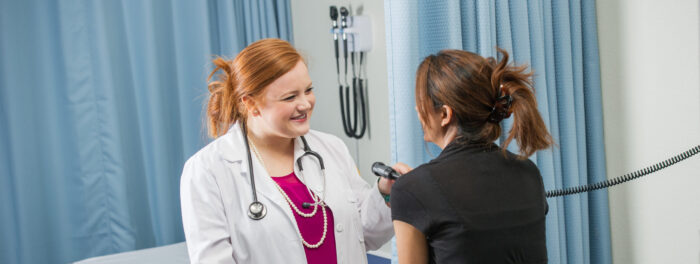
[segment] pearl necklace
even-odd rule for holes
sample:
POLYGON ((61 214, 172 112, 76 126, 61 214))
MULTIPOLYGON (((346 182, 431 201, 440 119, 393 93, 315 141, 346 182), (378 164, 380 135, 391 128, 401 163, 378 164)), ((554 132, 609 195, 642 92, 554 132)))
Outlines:
MULTIPOLYGON (((320 247, 323 243, 326 237, 327 233, 327 215, 325 207, 325 202, 319 202, 320 198, 309 190, 308 186, 305 185, 309 193, 314 201, 314 210, 310 213, 305 213, 298 209, 298 208, 292 201, 283 189, 273 180, 274 185, 283 196, 287 202, 293 209, 296 213, 303 217, 308 218, 313 217, 317 212, 319 205, 321 206, 324 220, 323 233, 320 241, 315 244, 311 244, 305 241, 299 230, 299 236, 304 246, 308 248, 316 248, 320 247)), ((250 144, 257 158, 260 162, 262 166, 266 169, 264 161, 258 151, 254 143, 249 139, 250 144)))

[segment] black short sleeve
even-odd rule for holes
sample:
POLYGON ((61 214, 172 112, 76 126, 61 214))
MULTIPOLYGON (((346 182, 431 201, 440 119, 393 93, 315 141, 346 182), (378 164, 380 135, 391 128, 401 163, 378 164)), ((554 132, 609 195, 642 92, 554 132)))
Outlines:
POLYGON ((415 187, 415 185, 410 184, 411 180, 407 178, 397 181, 392 188, 391 195, 391 203, 392 219, 401 221, 410 224, 420 231, 425 235, 429 227, 430 221, 424 204, 416 198, 410 189, 408 191, 406 187, 415 187))
POLYGON ((545 223, 546 201, 541 176, 532 161, 519 159, 509 151, 506 155, 496 146, 462 145, 452 143, 446 147, 438 158, 426 164, 421 165, 400 177, 392 188, 391 196, 392 218, 412 225, 426 236, 430 263, 547 263, 545 223))

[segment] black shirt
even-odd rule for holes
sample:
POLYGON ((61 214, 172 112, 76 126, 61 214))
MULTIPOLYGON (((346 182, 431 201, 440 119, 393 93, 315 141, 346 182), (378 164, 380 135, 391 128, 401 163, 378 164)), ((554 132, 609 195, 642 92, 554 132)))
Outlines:
POLYGON ((437 158, 400 177, 392 187, 391 196, 392 218, 412 225, 426 236, 430 263, 547 263, 545 228, 545 215, 548 209, 541 176, 536 166, 528 159, 519 159, 512 153, 503 151, 494 144, 485 145, 463 144, 453 142, 448 145, 437 158))

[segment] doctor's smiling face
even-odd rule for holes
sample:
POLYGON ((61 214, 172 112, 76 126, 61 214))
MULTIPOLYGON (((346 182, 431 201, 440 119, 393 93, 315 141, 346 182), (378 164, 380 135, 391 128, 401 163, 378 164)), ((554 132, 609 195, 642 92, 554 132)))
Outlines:
POLYGON ((256 107, 257 112, 253 111, 252 118, 256 119, 255 122, 259 131, 267 135, 288 138, 295 138, 305 134, 310 130, 309 122, 315 102, 315 97, 313 92, 312 83, 306 65, 300 60, 291 70, 274 81, 264 89, 256 103, 256 107))

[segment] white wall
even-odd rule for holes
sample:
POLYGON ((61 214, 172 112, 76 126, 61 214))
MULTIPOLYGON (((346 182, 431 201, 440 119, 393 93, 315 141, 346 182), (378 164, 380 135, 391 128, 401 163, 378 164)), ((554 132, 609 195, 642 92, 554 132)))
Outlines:
MULTIPOLYGON (((355 160, 361 175, 373 185, 377 178, 370 171, 371 164, 376 161, 381 161, 387 163, 391 162, 388 98, 386 52, 384 17, 384 1, 378 0, 351 1, 311 0, 291 0, 294 46, 306 57, 309 67, 309 72, 314 86, 317 100, 314 112, 310 122, 313 129, 333 134, 344 140, 355 160), (369 131, 361 140, 351 139, 345 136, 340 117, 339 99, 333 41, 330 32, 331 24, 329 8, 332 5, 348 7, 353 14, 370 16, 373 24, 372 28, 373 48, 366 56, 369 102, 369 131)), ((388 256, 390 248, 388 243, 380 252, 388 256)), ((343 70, 341 49, 341 73, 343 70)))
MULTIPOLYGON (((597 0, 597 8, 604 118, 604 127, 608 177, 618 176, 658 162, 700 143, 700 105, 699 6, 697 0, 660 1, 656 0, 597 0)), ((612 250, 614 263, 700 263, 700 157, 694 157, 668 169, 609 190, 612 238, 612 250)))

